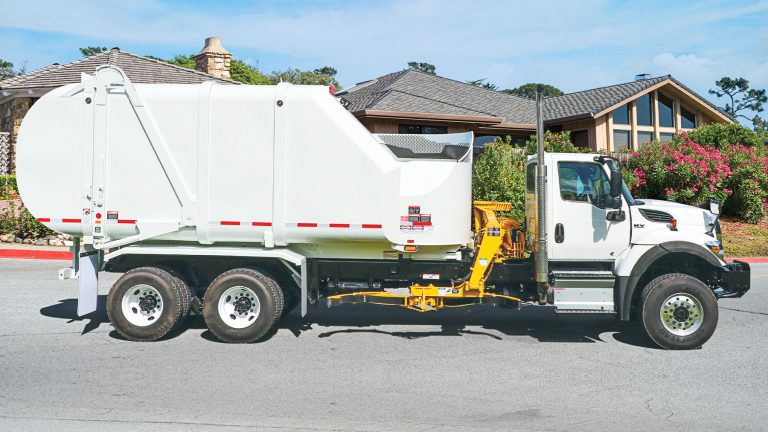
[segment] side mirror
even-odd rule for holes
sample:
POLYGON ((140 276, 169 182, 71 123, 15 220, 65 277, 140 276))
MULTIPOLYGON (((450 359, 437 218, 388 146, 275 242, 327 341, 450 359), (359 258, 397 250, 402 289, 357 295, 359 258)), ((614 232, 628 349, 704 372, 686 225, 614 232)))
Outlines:
POLYGON ((623 184, 623 179, 621 173, 620 168, 617 167, 616 169, 610 169, 610 191, 611 197, 616 198, 620 198, 622 194, 623 184))
POLYGON ((711 213, 715 215, 719 215, 720 213, 720 203, 718 200, 710 199, 709 202, 709 209, 711 213))

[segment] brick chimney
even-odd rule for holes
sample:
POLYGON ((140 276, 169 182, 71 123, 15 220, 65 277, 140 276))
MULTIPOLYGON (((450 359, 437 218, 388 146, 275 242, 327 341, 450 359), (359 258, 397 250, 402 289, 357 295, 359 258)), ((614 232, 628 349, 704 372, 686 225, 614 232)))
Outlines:
POLYGON ((225 49, 221 44, 221 39, 218 37, 208 37, 205 41, 205 45, 201 51, 193 57, 196 62, 196 70, 210 74, 220 78, 230 79, 230 65, 232 54, 225 49))

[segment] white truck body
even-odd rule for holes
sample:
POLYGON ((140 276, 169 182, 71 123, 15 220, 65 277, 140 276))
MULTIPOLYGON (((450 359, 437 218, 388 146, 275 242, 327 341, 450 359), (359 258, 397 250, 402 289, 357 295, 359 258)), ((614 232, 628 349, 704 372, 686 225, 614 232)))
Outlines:
POLYGON ((75 85, 64 86, 43 96, 27 114, 20 134, 17 161, 19 188, 28 209, 51 229, 80 237, 92 238, 97 249, 150 239, 201 244, 233 243, 280 247, 296 244, 335 244, 324 253, 343 256, 362 243, 430 246, 437 246, 440 251, 452 250, 471 242, 471 134, 434 138, 467 149, 458 159, 399 159, 379 137, 370 133, 321 86, 231 86, 208 83, 191 85, 133 85, 115 69, 107 68, 75 85), (412 206, 420 206, 420 213, 431 215, 431 224, 424 226, 401 224, 412 206))

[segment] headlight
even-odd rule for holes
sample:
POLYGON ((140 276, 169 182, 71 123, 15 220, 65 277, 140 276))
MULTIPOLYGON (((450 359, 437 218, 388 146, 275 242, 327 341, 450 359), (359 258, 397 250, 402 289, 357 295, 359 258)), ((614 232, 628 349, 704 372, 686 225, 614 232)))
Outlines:
POLYGON ((705 243, 706 246, 710 251, 721 259, 724 259, 724 251, 722 245, 719 241, 709 241, 705 243))

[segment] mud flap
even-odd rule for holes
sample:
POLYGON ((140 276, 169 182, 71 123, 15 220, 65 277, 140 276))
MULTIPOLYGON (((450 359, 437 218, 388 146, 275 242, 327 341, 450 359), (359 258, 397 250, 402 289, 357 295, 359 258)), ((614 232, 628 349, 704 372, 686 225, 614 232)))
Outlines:
POLYGON ((79 289, 77 309, 77 315, 82 316, 95 311, 97 309, 98 287, 98 275, 101 264, 102 251, 96 249, 91 245, 84 245, 78 257, 79 279, 79 289))

